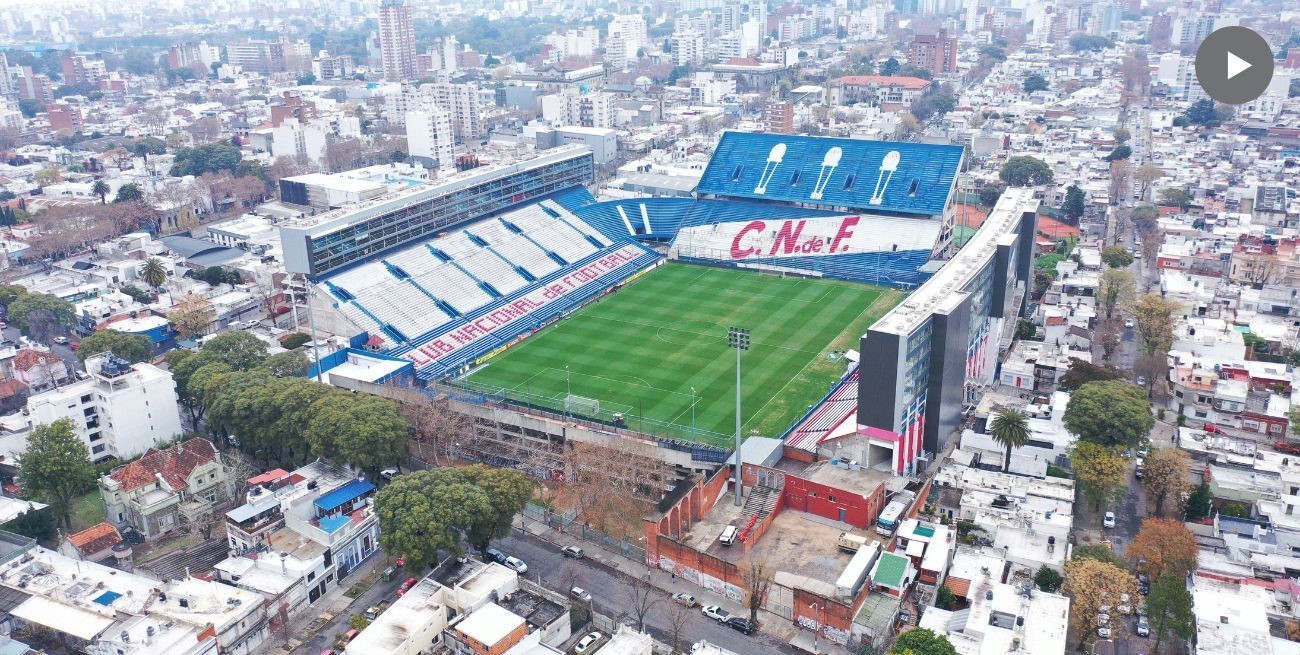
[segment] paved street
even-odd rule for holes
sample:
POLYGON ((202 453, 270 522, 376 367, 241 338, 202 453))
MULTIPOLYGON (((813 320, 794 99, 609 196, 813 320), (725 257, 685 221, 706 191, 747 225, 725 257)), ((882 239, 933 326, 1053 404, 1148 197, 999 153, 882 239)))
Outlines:
MULTIPOLYGON (((591 560, 575 560, 564 557, 555 545, 528 533, 516 530, 508 537, 494 544, 504 552, 522 559, 530 566, 526 577, 539 581, 548 588, 566 595, 573 585, 592 592, 595 611, 634 625, 637 617, 627 614, 631 604, 631 578, 619 571, 591 560)), ((691 611, 681 630, 681 646, 703 640, 743 653, 775 652, 796 653, 789 645, 761 633, 747 636, 703 616, 697 608, 691 611)), ((658 600, 645 617, 647 632, 663 643, 671 643, 672 622, 671 613, 673 607, 669 593, 657 590, 653 592, 658 600)), ((652 572, 652 581, 658 589, 667 588, 692 593, 702 604, 718 604, 733 612, 741 611, 739 606, 685 582, 671 580, 667 573, 652 572)), ((590 552, 598 550, 590 545, 573 540, 590 552)), ((604 552, 590 554, 608 557, 616 557, 604 552)))

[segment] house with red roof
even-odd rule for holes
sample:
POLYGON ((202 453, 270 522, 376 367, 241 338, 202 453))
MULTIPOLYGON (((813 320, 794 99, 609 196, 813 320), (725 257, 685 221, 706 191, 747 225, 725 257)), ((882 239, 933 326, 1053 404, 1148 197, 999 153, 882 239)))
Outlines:
POLYGON ((48 388, 57 382, 62 382, 70 378, 70 372, 63 359, 49 351, 44 351, 27 348, 23 348, 17 352, 12 363, 13 377, 33 390, 38 391, 48 388))
POLYGON ((116 527, 108 522, 102 522, 84 530, 65 537, 59 547, 60 553, 72 558, 95 562, 101 562, 112 557, 112 548, 123 540, 116 527))
POLYGON ((202 438, 193 438, 175 444, 165 449, 150 449, 141 457, 115 469, 100 479, 99 485, 108 521, 119 528, 133 528, 146 538, 153 538, 193 521, 220 519, 217 512, 232 497, 226 467, 212 443, 202 438))
POLYGON ((864 102, 880 107, 882 111, 889 112, 907 109, 915 99, 921 96, 933 82, 922 78, 902 76, 856 75, 837 78, 831 81, 829 91, 829 98, 831 106, 839 106, 864 102))

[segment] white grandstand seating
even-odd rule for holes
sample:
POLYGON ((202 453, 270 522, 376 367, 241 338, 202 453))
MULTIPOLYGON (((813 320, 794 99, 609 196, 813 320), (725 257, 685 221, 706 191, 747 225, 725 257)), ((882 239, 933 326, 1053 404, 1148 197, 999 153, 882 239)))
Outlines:
POLYGON ((512 263, 522 267, 535 277, 540 278, 560 268, 560 264, 549 257, 543 250, 523 236, 511 233, 511 237, 494 245, 497 251, 512 263))
POLYGON ((485 281, 503 294, 508 294, 528 283, 528 281, 495 253, 479 247, 476 252, 456 258, 463 267, 480 280, 485 281))
POLYGON ((550 210, 561 215, 566 223, 579 231, 583 234, 593 237, 606 246, 610 243, 609 239, 601 232, 559 205, 559 204, 553 201, 544 201, 538 204, 544 206, 550 210))
POLYGON ((518 266, 538 280, 559 270, 563 266, 547 254, 549 250, 572 264, 599 252, 588 236, 607 246, 611 243, 599 231, 551 201, 548 209, 563 216, 562 220, 533 205, 451 231, 426 243, 414 245, 329 277, 329 282, 351 295, 355 301, 337 301, 338 311, 359 327, 392 343, 395 337, 382 330, 382 325, 390 325, 409 339, 415 339, 457 318, 451 312, 468 315, 498 300, 478 283, 484 282, 504 296, 533 284, 513 267, 518 266), (430 246, 452 259, 447 262, 430 250, 430 246), (507 227, 501 218, 522 230, 522 234, 507 227), (491 248, 476 243, 469 234, 487 242, 491 248))

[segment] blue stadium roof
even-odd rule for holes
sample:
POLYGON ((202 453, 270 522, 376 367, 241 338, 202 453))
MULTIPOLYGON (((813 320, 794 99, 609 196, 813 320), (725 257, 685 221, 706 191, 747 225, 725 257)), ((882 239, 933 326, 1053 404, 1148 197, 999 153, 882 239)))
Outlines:
POLYGON ((816 204, 882 212, 932 216, 943 212, 962 158, 963 148, 959 146, 737 132, 728 130, 723 136, 696 190, 700 194, 816 204))

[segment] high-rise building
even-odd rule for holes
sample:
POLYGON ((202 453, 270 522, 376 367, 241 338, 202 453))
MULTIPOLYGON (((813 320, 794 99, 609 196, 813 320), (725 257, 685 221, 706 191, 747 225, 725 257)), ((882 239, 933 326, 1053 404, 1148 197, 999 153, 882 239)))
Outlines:
POLYGON ((418 79, 415 35, 410 9, 403 0, 383 0, 379 10, 379 36, 381 61, 385 79, 389 81, 401 81, 418 79))
POLYGON ((220 49, 215 46, 211 46, 204 41, 195 42, 191 41, 173 44, 169 49, 168 55, 170 68, 177 70, 201 67, 209 70, 212 64, 220 61, 220 49))
MULTIPOLYGON (((634 60, 639 49, 649 45, 649 41, 645 19, 640 14, 617 15, 609 22, 607 30, 607 39, 613 41, 617 37, 617 43, 622 49, 622 61, 634 60)), ((607 42, 606 46, 607 54, 612 46, 607 42)))
POLYGON ((949 36, 946 29, 941 29, 937 34, 925 35, 919 34, 914 36, 908 52, 908 63, 929 70, 936 76, 955 73, 957 69, 957 37, 949 36))
POLYGON ((705 39, 703 34, 694 30, 678 30, 672 35, 673 63, 677 66, 703 65, 705 58, 705 39))
POLYGON ((1170 41, 1173 45, 1193 45, 1199 43, 1215 30, 1217 17, 1214 13, 1188 12, 1178 14, 1173 18, 1171 26, 1170 41))
POLYGON ((409 152, 412 157, 424 164, 441 168, 450 168, 454 166, 454 136, 451 113, 435 104, 428 96, 421 94, 410 110, 406 114, 406 133, 409 152))
POLYGON ((480 96, 477 84, 440 82, 438 83, 421 85, 421 89, 432 98, 433 103, 450 113, 453 133, 456 138, 463 141, 482 139, 480 96))

